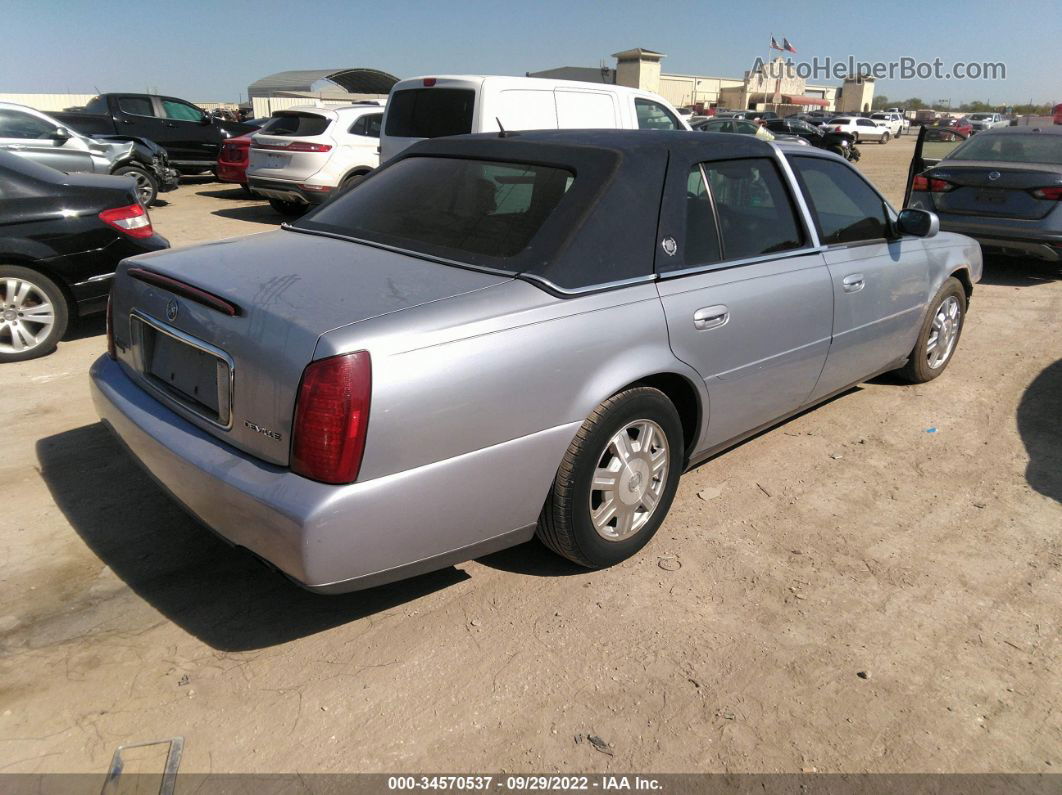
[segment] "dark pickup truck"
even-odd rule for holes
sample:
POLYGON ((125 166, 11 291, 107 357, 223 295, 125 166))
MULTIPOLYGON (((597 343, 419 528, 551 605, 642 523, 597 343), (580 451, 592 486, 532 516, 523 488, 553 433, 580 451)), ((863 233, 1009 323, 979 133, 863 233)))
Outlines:
POLYGON ((191 103, 177 98, 146 94, 109 93, 96 96, 82 110, 49 114, 77 132, 88 135, 109 134, 147 138, 165 147, 171 165, 183 173, 189 174, 213 170, 223 141, 253 131, 255 127, 213 118, 191 103))

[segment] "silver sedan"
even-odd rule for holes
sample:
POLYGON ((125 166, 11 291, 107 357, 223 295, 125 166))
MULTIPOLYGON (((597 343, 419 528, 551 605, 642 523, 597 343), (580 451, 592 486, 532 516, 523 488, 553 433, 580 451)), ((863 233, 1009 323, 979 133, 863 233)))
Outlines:
POLYGON ((245 547, 306 587, 327 592, 353 590, 427 571, 537 538, 577 564, 599 568, 626 559, 648 543, 667 515, 682 472, 750 435, 879 373, 895 370, 912 383, 936 379, 954 357, 982 260, 976 241, 940 231, 933 212, 892 209, 877 190, 844 161, 821 150, 762 142, 751 136, 651 131, 553 131, 427 140, 410 148, 352 189, 281 231, 136 258, 122 264, 112 293, 110 349, 91 369, 94 400, 101 418, 182 505, 234 545, 245 547))

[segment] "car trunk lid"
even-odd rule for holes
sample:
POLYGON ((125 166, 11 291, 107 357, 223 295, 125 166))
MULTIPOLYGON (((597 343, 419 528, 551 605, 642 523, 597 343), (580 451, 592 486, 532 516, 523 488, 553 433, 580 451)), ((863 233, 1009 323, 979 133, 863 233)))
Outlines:
POLYGON ((116 286, 114 312, 120 355, 143 387, 204 430, 242 450, 273 464, 287 465, 296 392, 305 366, 313 359, 320 336, 332 329, 507 282, 510 277, 463 269, 357 243, 285 230, 142 257, 122 264, 116 286))
POLYGON ((1043 218, 1058 205, 1058 200, 1037 198, 1032 192, 1037 189, 1052 186, 1062 186, 1062 177, 1055 166, 1031 164, 1022 164, 1018 168, 1012 163, 984 161, 966 161, 963 165, 939 164, 925 173, 926 178, 945 180, 955 186, 949 191, 932 193, 935 209, 943 213, 970 214, 1035 220, 1043 218))

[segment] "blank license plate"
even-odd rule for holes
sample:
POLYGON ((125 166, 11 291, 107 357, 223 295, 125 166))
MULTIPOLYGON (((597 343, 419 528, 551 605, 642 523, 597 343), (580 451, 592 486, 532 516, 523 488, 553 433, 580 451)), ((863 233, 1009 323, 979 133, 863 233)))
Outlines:
POLYGON ((286 167, 290 158, 288 155, 270 153, 265 155, 264 167, 268 169, 280 169, 286 167))

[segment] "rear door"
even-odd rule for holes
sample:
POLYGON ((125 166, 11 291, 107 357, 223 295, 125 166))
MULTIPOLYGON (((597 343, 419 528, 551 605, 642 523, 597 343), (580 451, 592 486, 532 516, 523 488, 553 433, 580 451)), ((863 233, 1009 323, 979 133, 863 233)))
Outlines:
POLYGON ((34 114, 12 108, 0 108, 0 150, 5 150, 66 173, 93 171, 93 162, 83 143, 77 138, 56 137, 57 125, 34 114))
POLYGON ((221 136, 210 117, 198 107, 179 99, 168 97, 158 97, 159 113, 163 120, 165 145, 172 160, 187 161, 194 163, 215 163, 220 150, 221 136))
POLYGON ((704 379, 710 401, 710 417, 701 450, 724 443, 792 411, 807 401, 825 361, 832 327, 832 298, 829 272, 794 209, 793 198, 775 160, 766 157, 700 162, 679 161, 672 153, 657 251, 658 288, 665 313, 671 346, 676 356, 697 370, 704 379))
MULTIPOLYGON (((409 81, 404 88, 399 84, 392 91, 384 118, 384 127, 381 139, 381 162, 384 162, 419 140, 430 138, 472 133, 476 117, 477 87, 465 81, 428 78, 420 81, 409 81)), ((480 123, 490 123, 487 129, 496 129, 496 119, 487 119, 480 123)))
POLYGON ((913 348, 929 288, 929 276, 925 249, 919 237, 894 237, 891 215, 884 200, 857 171, 840 160, 798 155, 788 157, 814 219, 832 284, 834 323, 829 355, 812 397, 816 399, 863 380, 902 358, 913 348))
POLYGON ((109 99, 116 124, 115 133, 122 135, 145 137, 167 148, 167 154, 172 155, 169 149, 171 139, 156 108, 153 98, 148 95, 111 95, 109 99))

